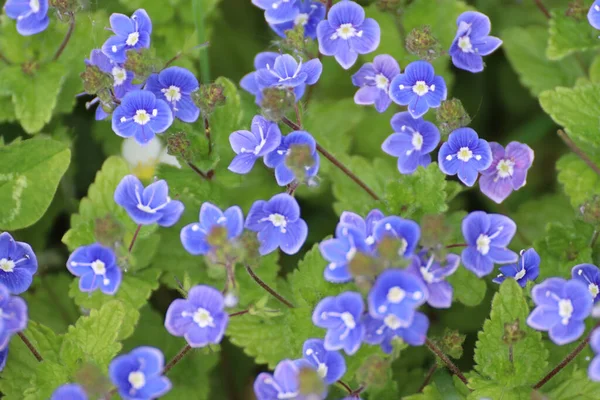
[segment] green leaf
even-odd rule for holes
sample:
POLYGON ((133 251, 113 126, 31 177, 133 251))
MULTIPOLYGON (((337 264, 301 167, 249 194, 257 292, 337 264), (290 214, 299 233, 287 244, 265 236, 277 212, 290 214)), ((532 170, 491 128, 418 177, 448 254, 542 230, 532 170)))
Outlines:
POLYGON ((548 397, 553 400, 593 400, 597 399, 600 388, 600 383, 591 381, 585 369, 580 369, 575 371, 560 385, 558 387, 547 393, 548 397))
POLYGON ((572 206, 577 209, 594 196, 600 194, 600 176, 594 171, 582 160, 574 154, 567 154, 560 158, 557 163, 558 175, 558 180, 563 186, 565 192, 570 199, 572 206))
POLYGON ((414 394, 414 395, 402 398, 405 400, 463 400, 466 398, 462 393, 466 387, 461 381, 457 379, 453 380, 453 378, 447 371, 438 369, 434 375, 430 384, 423 389, 422 393, 414 394))
POLYGON ((509 387, 494 381, 486 380, 476 375, 470 379, 470 386, 473 390, 467 398, 468 400, 497 399, 524 400, 531 400, 533 390, 531 386, 509 387))
POLYGON ((559 60, 572 53, 582 51, 600 48, 600 41, 598 38, 598 31, 591 26, 586 18, 577 19, 571 16, 565 15, 565 9, 555 9, 551 11, 552 18, 549 23, 549 33, 548 46, 546 50, 547 57, 551 60, 559 60))
POLYGON ((39 220, 49 207, 60 180, 69 166, 71 153, 68 147, 63 143, 48 139, 38 139, 15 142, 7 146, 0 147, 0 204, 4 204, 0 211, 0 229, 7 230, 14 230, 30 226, 39 220))
POLYGON ((547 30, 540 26, 530 26, 526 28, 512 27, 502 31, 503 48, 508 59, 514 69, 518 73, 521 83, 528 88, 535 97, 545 90, 552 89, 558 86, 572 86, 581 74, 579 65, 571 56, 560 61, 548 61, 544 52, 548 38, 547 30))
POLYGON ((541 377, 547 364, 548 352, 543 344, 541 333, 530 328, 526 325, 529 309, 522 289, 515 280, 509 279, 502 283, 492 302, 492 307, 490 319, 486 320, 476 342, 474 359, 476 363, 475 370, 483 376, 483 380, 487 379, 505 388, 510 389, 525 385, 532 385, 541 377), (505 324, 511 324, 519 320, 520 328, 525 334, 521 340, 513 344, 513 362, 509 358, 509 346, 503 342, 505 324))
POLYGON ((458 268, 454 274, 447 278, 447 280, 453 287, 454 298, 461 303, 467 306, 473 307, 481 303, 485 296, 487 288, 485 280, 479 278, 473 273, 463 268, 458 268))

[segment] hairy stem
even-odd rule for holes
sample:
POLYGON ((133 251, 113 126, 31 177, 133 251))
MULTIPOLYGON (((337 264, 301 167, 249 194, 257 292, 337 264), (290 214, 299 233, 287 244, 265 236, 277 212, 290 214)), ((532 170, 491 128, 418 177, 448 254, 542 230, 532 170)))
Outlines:
POLYGON ((192 348, 189 344, 185 344, 187 345, 181 349, 178 354, 175 355, 164 368, 161 374, 165 374, 183 359, 183 358, 192 348))
POLYGON ((75 18, 74 14, 70 13, 69 14, 69 27, 67 32, 60 46, 56 52, 52 60, 53 61, 57 61, 65 49, 71 37, 75 27, 75 18))
POLYGON ((420 387, 417 393, 421 393, 431 380, 434 374, 437 369, 437 363, 434 363, 430 368, 427 373, 423 382, 420 387))
POLYGON ((349 385, 344 382, 345 381, 339 380, 336 382, 345 389, 349 394, 352 393, 352 390, 349 385))
POLYGON ((245 310, 244 310, 236 312, 229 314, 229 317, 233 317, 246 314, 250 311, 247 309, 245 310))
POLYGON ((136 241, 142 226, 142 224, 139 224, 136 229, 129 246, 128 249, 128 253, 131 253, 134 245, 136 241))
POLYGON ((278 300, 289 308, 294 308, 294 305, 287 300, 268 285, 257 276, 249 265, 245 265, 246 270, 253 280, 266 291, 278 300))
POLYGON ((533 0, 536 5, 540 11, 544 14, 546 18, 550 19, 551 18, 551 14, 550 13, 543 3, 542 0, 533 0))
POLYGON ((193 171, 201 177, 206 180, 210 180, 210 178, 207 174, 202 171, 192 163, 188 161, 187 164, 193 171))
POLYGON ((23 342, 28 348, 33 355, 37 360, 38 362, 42 362, 43 360, 42 356, 40 354, 35 347, 29 340, 25 335, 24 333, 18 331, 18 335, 23 342))
POLYGON ((211 137, 211 130, 208 118, 206 117, 204 117, 204 121, 205 137, 207 138, 209 147, 208 148, 208 154, 210 155, 212 153, 213 145, 211 137))
POLYGON ((468 381, 466 378, 457 366, 443 353, 439 347, 428 338, 426 338, 426 346, 443 361, 453 374, 457 376, 465 385, 468 385, 468 381))
POLYGON ((567 134, 564 130, 557 130, 557 134, 570 149, 572 151, 583 161, 595 172, 600 176, 600 167, 597 166, 573 141, 567 134))
POLYGON ((468 247, 468 245, 463 243, 459 244, 452 244, 445 247, 447 249, 453 248, 468 247))

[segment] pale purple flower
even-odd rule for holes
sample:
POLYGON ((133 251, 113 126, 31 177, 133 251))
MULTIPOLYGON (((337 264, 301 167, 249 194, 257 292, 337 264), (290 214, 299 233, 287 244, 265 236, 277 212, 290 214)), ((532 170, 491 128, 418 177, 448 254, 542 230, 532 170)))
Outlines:
POLYGON ((373 318, 382 319, 386 317, 390 314, 394 314, 398 318, 401 325, 405 327, 409 326, 412 322, 415 314, 415 309, 426 302, 429 294, 426 286, 421 280, 405 270, 395 269, 387 269, 378 277, 370 291, 368 297, 369 313, 373 318))
POLYGON ((298 368, 301 368, 306 365, 315 370, 319 376, 323 380, 325 384, 329 385, 333 384, 341 378, 346 373, 346 363, 344 357, 338 351, 328 351, 324 346, 324 341, 321 339, 308 339, 303 346, 303 359, 297 361, 298 368))
POLYGON ((484 67, 482 56, 486 56, 490 54, 500 47, 503 41, 496 37, 489 36, 491 29, 491 23, 489 18, 485 15, 479 12, 473 11, 468 11, 461 14, 457 19, 458 30, 449 51, 453 64, 458 68, 474 73, 483 71, 484 67))
POLYGON ((298 10, 298 14, 293 18, 286 22, 274 24, 269 24, 272 29, 281 37, 285 37, 285 31, 294 29, 297 25, 303 25, 305 38, 317 39, 317 26, 325 17, 326 10, 325 5, 317 0, 296 0, 295 6, 298 10))
POLYGON ((370 344, 379 344, 385 353, 390 354, 393 349, 392 341, 397 338, 410 345, 415 346, 423 345, 426 341, 426 337, 429 326, 429 321, 426 315, 419 312, 415 312, 414 317, 411 323, 407 325, 403 323, 395 314, 389 314, 379 320, 367 314, 363 317, 363 321, 366 331, 364 341, 370 344))
POLYGON ((287 359, 279 362, 273 374, 267 373, 262 373, 258 375, 254 383, 254 392, 258 400, 296 399, 301 400, 304 398, 300 394, 300 389, 299 374, 300 370, 294 361, 287 359))
POLYGON ((303 131, 294 131, 282 137, 279 146, 274 150, 265 155, 264 162, 267 167, 275 169, 275 175, 278 185, 285 186, 293 182, 296 178, 294 171, 288 166, 287 161, 288 156, 292 153, 293 148, 297 146, 303 146, 308 148, 310 152, 312 165, 308 164, 303 166, 305 171, 304 180, 308 182, 317 175, 320 164, 320 157, 316 149, 316 142, 310 133, 303 131))
POLYGON ((385 111, 392 102, 388 93, 390 83, 400 72, 400 68, 396 60, 391 55, 379 55, 375 57, 373 62, 364 64, 352 77, 352 84, 360 88, 356 93, 354 97, 355 103, 361 105, 375 105, 376 110, 381 113, 385 111))
POLYGON ((150 45, 150 36, 152 32, 152 23, 147 13, 144 9, 137 9, 130 18, 123 14, 113 13, 110 18, 111 29, 115 35, 107 39, 102 47, 102 52, 115 62, 122 63, 126 61, 126 52, 129 50, 134 50, 142 48, 148 48, 150 45))
POLYGON ((596 382, 600 381, 600 328, 596 328, 593 332, 590 339, 590 345, 592 349, 596 355, 595 356, 590 363, 588 367, 588 376, 591 380, 596 382))
POLYGON ((298 86, 306 84, 311 85, 317 82, 322 72, 322 65, 320 59, 313 59, 306 62, 298 61, 288 53, 282 55, 278 55, 272 64, 267 64, 265 68, 257 69, 256 76, 256 80, 259 86, 264 88, 269 87, 275 87, 288 89, 292 89, 298 86))
POLYGON ((441 147, 438 154, 438 163, 441 171, 447 175, 458 175, 458 177, 466 186, 473 186, 477 179, 479 172, 488 168, 492 162, 492 154, 489 143, 485 139, 480 139, 475 131, 470 128, 458 128, 449 135, 448 140, 441 147))
POLYGON ((502 272, 493 279, 493 282, 500 284, 509 277, 517 281, 521 287, 525 287, 528 281, 534 281, 539 276, 540 266, 540 258, 535 249, 531 248, 526 251, 520 251, 520 260, 515 264, 503 266, 498 269, 502 272))
POLYGON ((448 308, 452 305, 453 290, 452 286, 445 279, 456 271, 460 263, 460 256, 453 254, 448 254, 443 263, 435 259, 433 255, 428 257, 426 252, 423 251, 411 258, 411 264, 407 267, 406 271, 419 278, 427 288, 429 295, 426 302, 432 307, 437 308, 448 308))
POLYGON ((348 69, 353 66, 357 59, 359 54, 366 54, 372 52, 378 47, 380 40, 380 28, 378 23, 372 18, 365 18, 365 11, 360 5, 352 1, 344 0, 333 5, 329 11, 326 20, 320 22, 317 28, 317 34, 319 45, 319 50, 321 54, 329 56, 334 56, 338 62, 344 69, 348 69))
POLYGON ((481 171, 480 186, 482 192, 496 203, 500 203, 508 197, 513 190, 518 190, 526 184, 526 179, 528 170, 531 166, 534 158, 534 152, 529 146, 516 142, 512 142, 507 145, 505 150, 499 143, 489 142, 492 154, 492 164, 486 169, 481 171))
POLYGON ((274 151, 280 145, 282 136, 278 125, 274 122, 270 121, 257 114, 252 120, 251 131, 243 130, 235 131, 230 135, 229 140, 232 148, 236 155, 227 169, 233 172, 240 174, 246 174, 252 169, 257 159, 265 156, 274 151))
POLYGON ((595 303, 600 301, 600 296, 598 296, 600 289, 600 269, 596 266, 592 264, 580 264, 573 267, 572 272, 572 279, 580 281, 586 285, 595 303))
POLYGON ((371 251, 375 249, 376 243, 374 235, 374 230, 377 223, 386 216, 378 209, 373 209, 368 214, 365 219, 353 212, 345 211, 341 214, 338 225, 348 225, 358 230, 365 237, 365 241, 371 251))

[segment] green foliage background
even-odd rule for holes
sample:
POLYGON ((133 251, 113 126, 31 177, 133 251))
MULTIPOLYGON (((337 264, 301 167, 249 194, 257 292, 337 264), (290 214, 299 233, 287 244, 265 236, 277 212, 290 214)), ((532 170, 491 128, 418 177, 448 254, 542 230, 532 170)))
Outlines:
MULTIPOLYGON (((254 54, 277 47, 261 12, 246 0, 90 0, 77 15, 75 34, 57 63, 51 60, 68 27, 54 16, 47 32, 29 37, 18 36, 13 21, 0 16, 0 52, 10 63, 0 63, 0 228, 33 245, 41 267, 26 295, 31 319, 26 334, 45 357, 39 365, 19 340, 12 340, 7 368, 0 374, 0 389, 7 399, 47 399, 56 387, 71 380, 106 388, 101 376, 114 355, 143 344, 161 348, 168 360, 184 346, 184 339, 171 337, 163 328, 164 312, 174 298, 179 297, 177 279, 187 287, 200 283, 223 287, 225 273, 184 252, 179 241, 179 228, 196 219, 200 204, 208 200, 224 208, 238 203, 246 213, 254 200, 265 199, 280 191, 269 172, 259 167, 246 177, 235 176, 226 169, 233 155, 228 143, 229 132, 247 128, 257 109, 251 96, 236 87, 242 76, 253 70, 254 54), (131 167, 120 157, 122 139, 112 133, 109 122, 96 122, 84 106, 89 97, 75 98, 83 89, 79 76, 91 49, 100 47, 107 36, 108 16, 113 12, 129 13, 143 6, 153 20, 152 46, 165 61, 181 51, 183 55, 175 64, 191 69, 203 82, 216 80, 224 86, 228 102, 210 117, 216 153, 201 162, 202 169, 215 169, 215 178, 207 183, 190 169, 162 166, 155 172, 187 206, 180 222, 171 229, 143 228, 128 266, 127 274, 116 297, 82 294, 64 265, 70 250, 101 239, 100 224, 112 221, 122 228, 120 246, 130 241, 136 226, 112 200, 114 188, 131 167), (191 49, 206 40, 211 42, 207 49, 191 49)), ((175 386, 165 399, 251 399, 253 377, 285 358, 299 358, 303 340, 324 335, 309 322, 313 307, 322 298, 352 287, 327 283, 321 278, 325 262, 314 244, 333 233, 339 215, 344 209, 364 214, 374 207, 423 222, 431 215, 443 214, 447 229, 444 244, 461 243, 460 222, 466 211, 479 209, 509 215, 520 227, 512 249, 535 247, 542 259, 540 280, 552 276, 568 277, 572 266, 584 262, 600 263, 600 242, 589 242, 598 226, 581 220, 579 207, 600 193, 600 176, 561 142, 555 131, 562 127, 595 164, 600 166, 600 40, 585 19, 567 15, 573 4, 589 7, 592 1, 542 0, 552 15, 549 21, 531 0, 403 0, 401 14, 380 11, 374 1, 359 1, 382 28, 382 43, 375 53, 362 57, 352 71, 345 71, 330 57, 323 58, 323 75, 303 113, 303 125, 321 144, 358 175, 383 199, 376 203, 341 172, 323 159, 318 188, 301 187, 296 193, 309 228, 309 238, 300 256, 265 256, 255 271, 297 306, 290 311, 269 297, 268 306, 281 312, 274 316, 259 314, 232 318, 224 344, 190 354, 168 375, 175 386), (403 67, 417 58, 406 51, 403 38, 414 28, 427 24, 446 50, 455 35, 457 15, 472 8, 491 16, 493 33, 505 41, 501 50, 486 58, 486 71, 474 75, 451 67, 447 56, 434 61, 435 71, 445 77, 453 97, 459 98, 472 118, 471 126, 484 138, 504 145, 514 140, 528 144, 536 153, 526 187, 512 194, 501 206, 445 177, 434 164, 409 176, 399 175, 394 160, 379 149, 384 139, 392 133, 388 120, 401 109, 394 105, 384 114, 354 105, 350 75, 376 54, 391 54, 403 67)), ((510 280, 499 288, 489 278, 480 280, 462 268, 450 280, 456 291, 452 310, 425 310, 431 319, 430 337, 440 336, 447 327, 466 335, 463 354, 455 363, 468 374, 470 390, 441 367, 421 394, 415 394, 435 359, 425 347, 404 349, 389 368, 377 372, 384 386, 369 385, 364 399, 482 399, 530 399, 534 384, 574 346, 557 347, 524 324, 532 304, 527 292, 510 280), (513 362, 509 361, 507 345, 503 343, 504 325, 519 319, 526 336, 513 347, 513 362)), ((586 371, 590 349, 541 389, 548 399, 599 399, 600 385, 587 381, 586 371)), ((266 295, 238 265, 236 276, 240 293, 240 310, 256 304, 266 295)), ((366 346, 348 360, 348 372, 343 380, 358 388, 365 362, 373 355, 383 357, 378 348, 366 346)), ((331 398, 341 398, 345 393, 338 387, 331 389, 331 398)), ((203 132, 203 126, 193 125, 189 134, 203 132)))

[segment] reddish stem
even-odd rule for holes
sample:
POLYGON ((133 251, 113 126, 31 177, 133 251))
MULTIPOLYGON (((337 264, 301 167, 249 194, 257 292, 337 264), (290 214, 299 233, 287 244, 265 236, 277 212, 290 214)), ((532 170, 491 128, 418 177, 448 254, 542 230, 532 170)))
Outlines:
POLYGON ((139 224, 136 229, 129 246, 128 248, 128 252, 131 253, 134 245, 136 241, 142 226, 142 224, 139 224))

